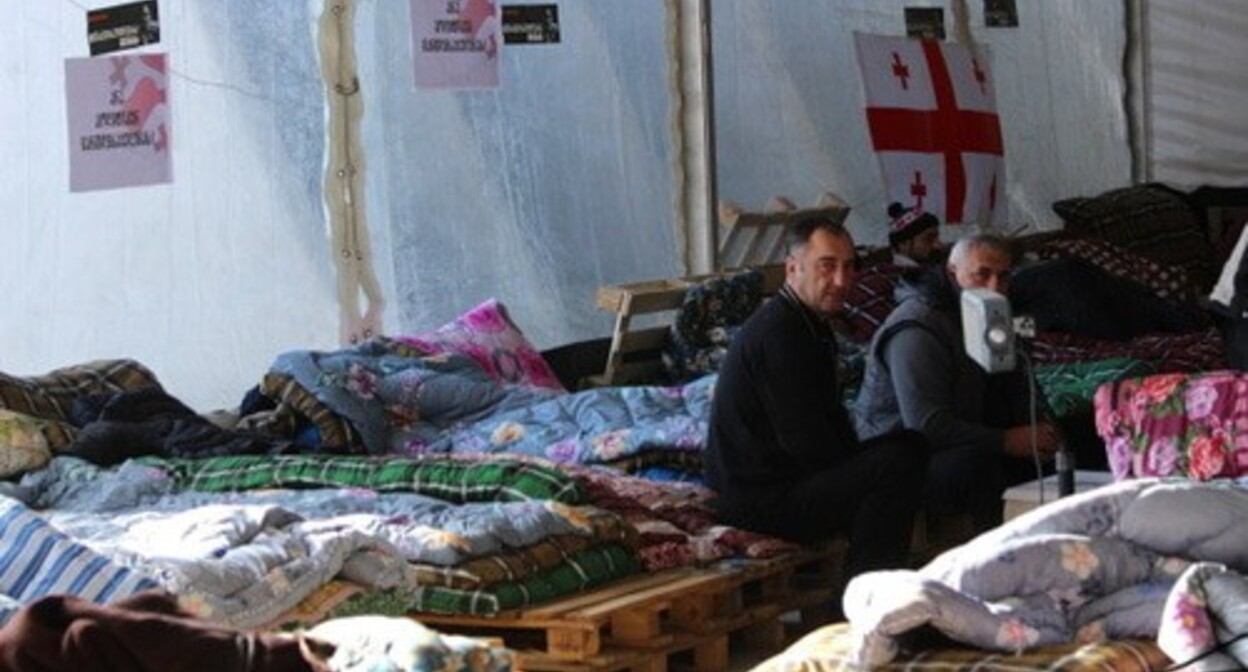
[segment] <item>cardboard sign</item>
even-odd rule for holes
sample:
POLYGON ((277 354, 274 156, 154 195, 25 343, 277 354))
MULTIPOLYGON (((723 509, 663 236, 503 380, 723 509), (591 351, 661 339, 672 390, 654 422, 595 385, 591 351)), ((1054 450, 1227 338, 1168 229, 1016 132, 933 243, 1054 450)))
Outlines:
POLYGON ((498 69, 500 47, 499 24, 495 3, 484 0, 410 0, 411 25, 416 86, 424 88, 484 88, 497 87, 499 82, 498 69))
POLYGON ((87 15, 87 32, 90 54, 94 56, 160 42, 160 33, 157 0, 144 0, 144 1, 89 11, 87 15))
POLYGON ((166 93, 167 79, 166 56, 162 54, 116 55, 99 58, 71 58, 65 60, 65 70, 71 192, 75 192, 171 182, 169 102, 166 93))
POLYGON ((544 4, 540 5, 510 5, 502 7, 502 27, 505 45, 543 44, 554 44, 560 42, 560 32, 558 16, 558 6, 554 4, 544 4))

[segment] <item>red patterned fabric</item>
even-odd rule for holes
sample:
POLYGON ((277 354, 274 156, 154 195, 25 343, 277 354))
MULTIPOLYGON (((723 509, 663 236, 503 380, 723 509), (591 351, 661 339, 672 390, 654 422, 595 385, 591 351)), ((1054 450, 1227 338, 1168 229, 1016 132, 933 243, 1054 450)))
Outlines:
POLYGON ((1065 334, 1039 333, 1030 346, 1035 364, 1059 364, 1124 357, 1150 362, 1159 373, 1176 372, 1193 372, 1225 368, 1227 364, 1224 343, 1216 329, 1184 334, 1157 334, 1138 337, 1126 342, 1102 341, 1065 334))
POLYGON ((869 342, 875 331, 896 306, 895 290, 901 275, 905 268, 891 263, 877 263, 859 273, 852 288, 845 299, 845 308, 842 318, 847 327, 849 337, 859 343, 869 342))
POLYGON ((1177 299, 1189 299, 1191 280, 1187 271, 1181 268, 1156 262, 1108 241, 1090 238, 1057 239, 1037 248, 1036 253, 1041 259, 1078 258, 1092 263, 1113 275, 1126 279, 1148 288, 1162 298, 1177 299))
POLYGON ((1076 234, 1110 241, 1139 254, 1164 264, 1185 268, 1191 277, 1193 294, 1207 292, 1216 278, 1213 249, 1198 224, 1195 212, 1182 194, 1162 184, 1152 183, 1111 190, 1090 198, 1080 197, 1066 199, 1053 203, 1052 208, 1064 221, 1067 229, 1076 234))
POLYGON ((799 545, 773 537, 726 526, 718 522, 710 504, 713 492, 702 486, 686 483, 660 482, 582 467, 560 465, 579 479, 585 487, 589 503, 617 514, 637 528, 640 540, 637 551, 647 571, 705 564, 730 557, 769 558, 801 550, 799 545))
POLYGON ((1248 475, 1248 375, 1234 371, 1215 371, 1195 374, 1167 374, 1128 379, 1102 385, 1095 394, 1096 424, 1098 433, 1105 442, 1109 464, 1115 478, 1166 476, 1181 476, 1201 480, 1248 475))

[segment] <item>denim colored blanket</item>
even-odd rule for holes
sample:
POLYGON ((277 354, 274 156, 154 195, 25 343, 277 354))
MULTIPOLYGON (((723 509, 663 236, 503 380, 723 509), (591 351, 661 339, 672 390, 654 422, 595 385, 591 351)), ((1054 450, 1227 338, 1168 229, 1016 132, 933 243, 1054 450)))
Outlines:
POLYGON ((539 456, 565 463, 598 464, 612 462, 653 449, 673 450, 696 454, 705 440, 714 376, 709 376, 675 387, 646 386, 602 388, 567 394, 527 387, 501 385, 490 379, 470 358, 452 353, 416 357, 390 346, 384 339, 371 340, 351 349, 329 352, 297 351, 280 355, 272 370, 291 376, 337 414, 348 419, 360 433, 368 451, 374 454, 401 454, 505 452, 539 456))

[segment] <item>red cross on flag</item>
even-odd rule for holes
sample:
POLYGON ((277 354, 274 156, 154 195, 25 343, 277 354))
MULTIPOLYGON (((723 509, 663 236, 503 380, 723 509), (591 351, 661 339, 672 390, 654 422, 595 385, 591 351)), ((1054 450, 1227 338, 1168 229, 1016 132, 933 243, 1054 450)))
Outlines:
POLYGON ((965 45, 928 39, 916 39, 855 33, 855 42, 866 94, 866 114, 872 142, 880 161, 888 200, 937 214, 946 223, 1001 223, 1004 213, 999 201, 1005 190, 1003 145, 992 79, 985 61, 975 56, 965 45))

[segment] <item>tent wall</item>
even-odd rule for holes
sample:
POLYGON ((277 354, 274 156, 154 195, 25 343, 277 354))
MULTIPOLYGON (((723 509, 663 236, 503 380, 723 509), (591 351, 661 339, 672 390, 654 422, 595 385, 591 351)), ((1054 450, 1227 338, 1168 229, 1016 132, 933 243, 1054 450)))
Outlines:
MULTIPOLYGON (((115 4, 2 0, 19 32, 0 62, 0 77, 15 95, 0 108, 5 143, 15 158, 0 185, 8 210, 11 262, 0 271, 0 284, 14 316, 0 327, 0 372, 29 375, 98 357, 134 357, 153 368, 172 393, 199 409, 235 405, 278 353, 291 348, 338 348, 338 299, 322 194, 326 110, 315 37, 323 3, 252 0, 161 2, 161 51, 169 53, 174 182, 167 185, 69 194, 63 59, 86 55, 85 10, 115 4)), ((501 88, 487 91, 435 91, 414 89, 407 1, 359 0, 355 28, 364 111, 362 124, 367 216, 377 272, 389 307, 384 326, 389 333, 432 328, 492 295, 504 302, 531 339, 543 347, 607 333, 610 317, 594 308, 594 292, 602 284, 682 273, 683 239, 677 232, 672 70, 667 59, 676 35, 664 0, 637 0, 627 3, 561 3, 561 44, 503 50, 501 88)))
MULTIPOLYGON (((826 189, 839 194, 855 208, 848 223, 860 243, 884 244, 887 218, 883 184, 866 129, 861 78, 853 44, 853 31, 904 36, 904 6, 944 6, 947 35, 954 37, 953 3, 888 0, 798 0, 781 4, 762 0, 714 0, 713 11, 718 196, 755 208, 780 193, 803 205, 826 189)), ((1018 28, 985 28, 981 2, 967 2, 970 36, 990 60, 996 82, 1007 163, 1009 229, 1020 227, 1047 229, 1060 226, 1049 205, 1062 197, 1093 194, 1131 182, 1131 156, 1127 146, 1123 96, 1124 9, 1122 3, 1048 0, 1041 2, 1016 2, 1020 17, 1018 28)))
MULTIPOLYGON (((326 150, 326 100, 315 40, 324 0, 182 0, 161 2, 161 51, 169 53, 174 183, 166 185, 69 194, 63 59, 86 55, 85 10, 118 3, 108 0, 38 2, 0 0, 12 27, 10 48, 0 55, 0 81, 10 94, 0 106, 0 138, 7 150, 0 197, 6 205, 7 263, 0 267, 0 286, 10 311, 0 328, 0 371, 27 375, 98 357, 134 357, 153 368, 173 393, 199 409, 233 405, 284 349, 338 347, 338 299, 322 190, 326 150)), ((352 0, 362 112, 364 211, 390 333, 428 330, 491 296, 502 300, 532 341, 545 347, 607 334, 611 318, 593 306, 600 285, 685 273, 690 241, 707 231, 682 218, 680 126, 682 72, 673 63, 681 35, 697 34, 676 20, 690 0, 559 0, 562 40, 556 45, 508 46, 501 51, 500 88, 487 90, 415 89, 407 0, 352 0)), ((805 204, 829 189, 854 206, 851 225, 861 242, 883 242, 883 190, 865 129, 861 83, 852 49, 852 31, 903 34, 903 5, 943 6, 952 36, 955 7, 967 7, 965 26, 994 67, 1008 159, 1008 206, 1011 226, 1056 227, 1051 201, 1128 184, 1132 177, 1123 76, 1128 17, 1125 3, 1058 0, 1019 3, 1019 28, 985 28, 981 2, 902 0, 712 0, 711 11, 716 194, 755 209, 777 194, 805 204)), ((1166 94, 1179 126, 1152 123, 1158 177, 1179 176, 1163 149, 1206 145, 1201 161, 1239 160, 1222 152, 1241 136, 1230 109, 1209 119, 1180 74, 1190 65, 1185 41, 1159 51, 1152 91, 1166 94)), ((1231 48, 1231 35, 1209 27, 1225 18, 1215 13, 1195 27, 1217 36, 1197 60, 1231 48)), ((1152 29, 1180 22, 1177 0, 1156 0, 1152 29)))
POLYGON ((561 43, 504 48, 500 65, 500 88, 485 90, 434 90, 414 88, 407 1, 362 2, 358 21, 361 82, 365 97, 365 147, 370 167, 369 212, 377 238, 388 240, 393 267, 392 327, 409 332, 435 326, 489 297, 501 299, 531 340, 544 347, 601 335, 610 329, 609 317, 594 308, 595 289, 604 284, 679 274, 683 247, 677 234, 672 74, 668 59, 673 37, 665 1, 560 2, 561 43))
POLYGON ((1248 74, 1241 65, 1248 61, 1248 19, 1243 2, 1236 0, 1151 0, 1145 4, 1143 36, 1147 43, 1145 86, 1147 93, 1147 135, 1150 178, 1189 188, 1204 185, 1243 187, 1248 181, 1248 113, 1248 74))
POLYGON ((265 0, 161 2, 161 50, 169 53, 173 184, 81 193, 69 193, 64 58, 87 56, 85 9, 118 3, 1 0, 10 31, 9 48, 0 53, 0 83, 8 93, 0 107, 0 144, 6 149, 0 200, 4 203, 5 263, 0 266, 0 285, 7 316, 0 324, 0 372, 29 375, 95 358, 133 357, 151 367, 172 393, 198 409, 235 405, 280 351, 298 347, 333 347, 337 340, 337 310, 321 194, 324 141, 324 97, 312 34, 320 4, 265 0))

